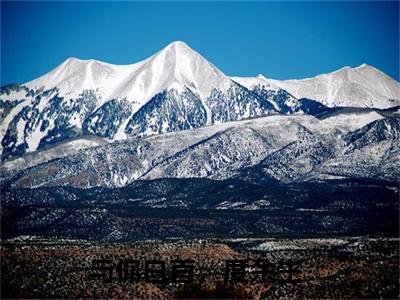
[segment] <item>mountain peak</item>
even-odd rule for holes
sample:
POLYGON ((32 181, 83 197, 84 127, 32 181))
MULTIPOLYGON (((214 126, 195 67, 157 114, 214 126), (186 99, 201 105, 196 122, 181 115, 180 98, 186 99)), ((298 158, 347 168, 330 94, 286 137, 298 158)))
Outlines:
POLYGON ((267 81, 267 79, 264 75, 260 74, 258 74, 257 77, 259 79, 267 81))
POLYGON ((360 65, 359 66, 354 68, 354 70, 362 71, 366 72, 366 71, 383 73, 382 71, 372 66, 365 63, 364 63, 360 65))
POLYGON ((356 69, 365 68, 371 68, 371 66, 365 63, 363 63, 357 67, 356 68, 356 69))
POLYGON ((81 60, 75 57, 71 57, 67 58, 64 62, 65 63, 70 63, 77 62, 81 61, 81 60))
POLYGON ((171 49, 171 48, 178 49, 189 49, 193 51, 185 42, 181 41, 173 41, 175 42, 171 42, 169 45, 168 44, 166 48, 171 49))
POLYGON ((362 64, 356 67, 352 67, 348 66, 343 67, 337 70, 332 72, 333 73, 328 73, 328 75, 330 74, 334 74, 343 71, 351 72, 356 71, 377 71, 381 72, 381 71, 372 66, 365 63, 362 63, 362 64))
POLYGON ((182 56, 188 57, 191 59, 196 59, 194 58, 200 57, 203 59, 200 54, 199 54, 185 43, 181 41, 175 41, 169 44, 155 55, 156 56, 160 55, 165 55, 168 59, 180 57, 184 57, 182 56))
POLYGON ((342 106, 357 107, 371 107, 384 109, 398 105, 400 98, 399 89, 400 83, 384 73, 380 70, 365 63, 357 67, 346 66, 332 72, 315 76, 315 77, 298 80, 285 80, 287 81, 271 80, 276 84, 298 98, 304 98, 315 99, 327 106, 332 107, 342 106))
POLYGON ((177 83, 182 86, 194 86, 197 90, 202 98, 206 98, 210 93, 213 88, 221 87, 226 87, 230 84, 230 80, 219 70, 197 52, 191 48, 185 43, 181 41, 176 41, 171 43, 143 63, 146 68, 140 68, 145 73, 150 73, 139 75, 143 78, 152 78, 148 80, 149 85, 152 85, 151 82, 153 80, 157 81, 157 89, 166 88, 173 83, 177 83))

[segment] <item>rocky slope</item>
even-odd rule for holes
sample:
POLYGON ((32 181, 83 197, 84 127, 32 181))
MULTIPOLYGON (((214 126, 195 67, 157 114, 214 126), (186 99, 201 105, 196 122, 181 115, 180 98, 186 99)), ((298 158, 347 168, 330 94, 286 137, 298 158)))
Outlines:
POLYGON ((200 177, 216 179, 239 178, 252 181, 276 181, 286 183, 323 180, 329 178, 370 178, 396 181, 400 176, 398 164, 400 160, 399 128, 400 118, 395 115, 386 118, 375 112, 369 111, 355 115, 339 116, 335 115, 321 119, 311 116, 273 116, 227 123, 144 138, 139 138, 83 149, 64 157, 37 160, 37 164, 29 168, 25 167, 20 161, 11 161, 2 165, 3 180, 15 187, 70 186, 85 188, 98 186, 113 187, 125 186, 139 179, 174 178, 189 178, 200 177))

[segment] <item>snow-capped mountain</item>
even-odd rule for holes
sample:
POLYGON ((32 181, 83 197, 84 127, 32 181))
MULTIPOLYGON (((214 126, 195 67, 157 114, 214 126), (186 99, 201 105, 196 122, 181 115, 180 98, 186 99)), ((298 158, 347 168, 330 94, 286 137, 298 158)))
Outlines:
POLYGON ((42 87, 46 90, 56 88, 60 90, 59 95, 74 98, 78 97, 81 91, 93 90, 98 100, 96 109, 112 99, 121 99, 125 98, 132 102, 133 113, 161 91, 176 89, 179 93, 184 91, 185 87, 190 88, 197 92, 200 100, 205 100, 210 94, 212 89, 225 90, 230 87, 231 81, 220 71, 184 43, 178 41, 171 44, 144 61, 130 65, 113 65, 94 60, 80 60, 72 57, 44 76, 27 83, 27 87, 36 90, 42 87))
POLYGON ((363 64, 355 68, 345 67, 331 73, 319 75, 315 77, 311 78, 296 80, 278 80, 270 79, 266 80, 268 84, 272 84, 287 91, 297 98, 307 98, 316 100, 329 107, 345 106, 350 107, 366 107, 383 109, 400 105, 400 86, 399 82, 377 69, 366 64, 363 64))
MULTIPOLYGON (((16 84, 3 87, 0 92, 1 123, 0 128, 2 159, 18 156, 25 153, 47 148, 52 144, 87 135, 94 135, 111 141, 188 129, 277 112, 276 108, 268 99, 268 93, 261 97, 233 81, 183 42, 174 42, 148 59, 132 65, 118 66, 92 60, 83 61, 72 57, 44 76, 25 84, 16 84)), ((279 90, 274 89, 274 100, 281 96, 279 90)), ((282 93, 281 103, 288 97, 293 101, 292 97, 282 93)))
POLYGON ((72 145, 70 141, 80 142, 87 147, 133 138, 138 138, 196 128, 274 114, 303 114, 321 117, 330 113, 333 107, 345 106, 383 108, 397 105, 400 98, 398 94, 399 83, 374 68, 365 65, 355 69, 345 68, 333 73, 299 81, 279 81, 267 79, 261 75, 255 78, 228 77, 183 42, 174 42, 146 60, 130 65, 114 65, 93 60, 69 59, 50 72, 39 78, 24 84, 15 84, 2 87, 0 91, 0 148, 2 161, 19 158, 27 153, 45 151, 55 158, 53 148, 59 145, 72 145))
POLYGON ((260 75, 254 78, 228 77, 183 42, 174 42, 144 61, 130 65, 120 66, 92 60, 69 59, 47 74, 28 83, 8 85, 0 89, 0 200, 4 213, 2 236, 39 234, 60 237, 98 239, 105 241, 131 241, 138 238, 204 237, 204 232, 249 236, 310 233, 363 234, 362 228, 377 228, 383 232, 394 232, 397 223, 400 170, 400 134, 399 83, 374 68, 364 65, 354 69, 345 68, 333 73, 296 81, 276 81, 260 75), (232 210, 247 210, 238 215, 232 210), (378 226, 370 220, 381 220, 378 226), (228 213, 217 213, 228 208, 228 213))

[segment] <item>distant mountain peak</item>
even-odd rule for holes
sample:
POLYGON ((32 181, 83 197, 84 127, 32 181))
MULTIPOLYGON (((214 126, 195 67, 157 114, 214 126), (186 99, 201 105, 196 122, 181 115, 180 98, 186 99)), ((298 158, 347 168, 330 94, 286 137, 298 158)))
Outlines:
POLYGON ((292 94, 297 98, 307 98, 317 100, 323 104, 330 107, 344 106, 353 107, 389 108, 400 104, 400 83, 378 69, 364 63, 359 66, 354 68, 346 66, 329 73, 318 75, 314 77, 296 80, 276 80, 270 79, 269 81, 292 94))
POLYGON ((70 57, 66 59, 63 64, 76 63, 74 62, 79 62, 83 61, 75 57, 70 57))
MULTIPOLYGON (((362 64, 356 67, 352 67, 348 66, 343 67, 335 71, 329 72, 331 73, 321 74, 325 76, 333 74, 342 73, 346 73, 351 74, 359 72, 365 73, 368 72, 375 73, 384 74, 387 76, 385 73, 378 69, 368 64, 364 63, 362 63, 362 64)), ((320 76, 321 75, 317 75, 316 77, 320 76)))
POLYGON ((147 59, 130 65, 115 65, 102 62, 94 59, 84 60, 75 57, 71 57, 46 74, 25 84, 29 87, 35 89, 43 87, 48 90, 56 87, 60 90, 60 94, 75 97, 84 90, 96 90, 104 101, 116 98, 131 98, 135 101, 145 102, 157 93, 165 89, 188 86, 195 87, 202 98, 207 97, 213 88, 226 88, 230 83, 230 79, 198 53, 182 41, 174 41, 147 59))
POLYGON ((385 74, 385 73, 377 68, 366 63, 362 63, 362 64, 352 69, 357 70, 368 70, 378 72, 385 74))
POLYGON ((189 56, 200 56, 196 51, 189 47, 186 43, 180 41, 176 41, 169 44, 154 55, 155 56, 164 55, 172 57, 189 56))
POLYGON ((363 63, 357 67, 356 68, 356 69, 363 68, 373 68, 371 66, 365 63, 363 63))
POLYGON ((169 49, 180 50, 188 50, 195 51, 184 42, 179 40, 177 41, 172 42, 165 47, 165 49, 169 49))
POLYGON ((144 62, 145 68, 151 68, 153 71, 158 73, 162 82, 168 86, 169 82, 181 84, 183 86, 194 86, 203 98, 207 97, 213 88, 227 87, 230 83, 230 80, 218 69, 197 52, 191 48, 185 43, 181 41, 176 41, 171 43, 144 62))
POLYGON ((264 75, 260 74, 258 74, 257 77, 259 79, 268 81, 267 80, 267 79, 264 75))

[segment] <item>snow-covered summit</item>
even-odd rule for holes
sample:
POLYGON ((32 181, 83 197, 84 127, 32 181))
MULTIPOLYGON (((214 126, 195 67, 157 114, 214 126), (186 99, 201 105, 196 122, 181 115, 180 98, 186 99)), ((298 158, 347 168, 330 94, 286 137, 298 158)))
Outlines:
POLYGON ((169 81, 178 83, 182 85, 192 86, 200 92, 200 96, 205 97, 209 95, 212 88, 219 88, 226 89, 230 84, 230 80, 223 73, 210 63, 198 53, 192 49, 185 43, 178 41, 170 44, 148 60, 155 72, 167 82, 169 81))
POLYGON ((316 100, 330 107, 344 106, 357 107, 389 108, 400 104, 400 83, 376 68, 366 64, 353 68, 347 66, 331 73, 323 74, 310 78, 295 80, 280 80, 268 79, 269 82, 273 83, 289 92, 297 98, 308 98, 316 100))
POLYGON ((229 86, 230 80, 223 73, 183 42, 177 41, 170 44, 163 49, 147 59, 138 63, 127 65, 115 65, 93 60, 82 60, 75 58, 70 58, 42 77, 24 84, 31 88, 38 89, 42 87, 49 89, 56 87, 60 90, 60 94, 65 96, 74 97, 85 90, 94 90, 103 103, 114 98, 126 98, 143 104, 153 96, 164 89, 190 87, 198 91, 201 97, 207 97, 213 88, 225 88, 229 86))
POLYGON ((190 129, 221 123, 263 116, 270 114, 290 114, 297 113, 315 115, 320 115, 330 110, 326 106, 345 106, 385 108, 399 105, 399 83, 375 68, 364 64, 356 68, 346 67, 332 73, 302 80, 280 81, 266 78, 261 74, 254 78, 234 77, 230 78, 183 42, 178 41, 170 44, 145 60, 130 65, 115 65, 95 60, 68 59, 47 74, 25 84, 16 84, 2 87, 0 91, 0 149, 1 159, 7 159, 43 149, 58 143, 85 136, 94 136, 104 138, 110 142, 132 138, 190 129))
POLYGON ((73 57, 68 59, 51 71, 43 76, 36 79, 25 84, 26 86, 35 90, 42 88, 45 90, 51 89, 56 87, 60 90, 60 94, 73 97, 80 93, 82 91, 91 89, 96 90, 100 94, 105 94, 110 93, 114 85, 110 83, 116 83, 135 69, 135 65, 119 66, 106 63, 95 60, 81 60, 73 57))
POLYGON ((333 72, 305 79, 283 80, 268 79, 261 74, 256 77, 228 77, 182 41, 175 41, 147 59, 130 65, 115 65, 93 60, 82 60, 75 58, 70 58, 48 73, 41 77, 25 84, 27 86, 34 89, 42 88, 49 89, 57 87, 61 95, 73 98, 77 97, 83 90, 94 90, 100 101, 99 105, 116 98, 125 98, 134 103, 134 111, 144 104, 155 95, 161 91, 173 88, 180 90, 186 87, 192 88, 204 102, 213 89, 226 90, 231 84, 231 79, 245 87, 252 89, 257 85, 262 86, 274 91, 285 90, 297 98, 307 98, 316 100, 330 107, 344 106, 384 108, 400 105, 400 83, 376 68, 366 64, 353 68, 347 66, 333 72))
POLYGON ((199 127, 216 123, 263 115, 274 111, 273 107, 233 81, 186 44, 178 41, 170 44, 147 59, 130 65, 115 65, 93 60, 82 60, 75 58, 69 58, 53 70, 37 79, 21 85, 17 84, 2 88, 0 95, 0 112, 2 119, 0 123, 0 149, 3 157, 16 156, 41 149, 48 144, 55 144, 71 138, 86 135, 99 136, 110 141, 121 140, 131 137, 144 136, 199 127))

